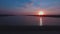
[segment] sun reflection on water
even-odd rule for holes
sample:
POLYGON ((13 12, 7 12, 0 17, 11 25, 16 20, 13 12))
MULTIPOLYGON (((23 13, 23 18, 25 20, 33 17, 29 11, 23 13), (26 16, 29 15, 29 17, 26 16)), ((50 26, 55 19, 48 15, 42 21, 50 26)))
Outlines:
POLYGON ((42 21, 42 17, 40 17, 40 26, 42 26, 43 25, 42 21))

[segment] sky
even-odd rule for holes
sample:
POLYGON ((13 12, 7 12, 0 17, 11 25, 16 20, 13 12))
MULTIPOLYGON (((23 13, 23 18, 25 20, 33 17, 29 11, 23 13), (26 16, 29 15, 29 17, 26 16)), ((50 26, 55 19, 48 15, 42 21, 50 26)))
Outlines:
POLYGON ((17 15, 24 14, 36 14, 40 11, 44 11, 45 14, 60 14, 60 0, 0 0, 0 14, 13 14, 17 15))

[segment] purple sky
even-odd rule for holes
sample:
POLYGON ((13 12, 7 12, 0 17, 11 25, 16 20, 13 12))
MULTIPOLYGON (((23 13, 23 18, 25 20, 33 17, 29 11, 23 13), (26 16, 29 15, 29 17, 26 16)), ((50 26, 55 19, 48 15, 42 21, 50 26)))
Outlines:
POLYGON ((17 14, 15 15, 19 14, 17 15, 24 14, 36 14, 34 13, 38 12, 38 10, 41 10, 45 12, 45 14, 60 14, 60 0, 0 0, 0 14, 17 14))

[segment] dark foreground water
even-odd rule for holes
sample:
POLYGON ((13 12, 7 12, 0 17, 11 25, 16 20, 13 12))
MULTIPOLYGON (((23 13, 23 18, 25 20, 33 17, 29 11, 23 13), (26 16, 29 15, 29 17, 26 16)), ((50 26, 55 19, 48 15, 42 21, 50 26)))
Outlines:
POLYGON ((13 25, 13 26, 0 26, 0 33, 3 33, 4 34, 6 33, 6 34, 20 34, 20 33, 23 34, 24 33, 25 34, 25 33, 32 34, 33 33, 33 34, 60 34, 60 28, 59 27, 60 27, 60 18, 53 18, 53 17, 32 17, 32 16, 5 16, 5 17, 0 17, 0 25, 13 25), (42 21, 43 25, 50 25, 50 27, 48 26, 48 27, 45 26, 45 27, 44 27, 41 29, 41 27, 39 26, 39 27, 38 26, 33 26, 33 25, 40 25, 40 22, 42 21), (30 27, 28 26, 28 27, 23 27, 21 25, 32 25, 32 26, 30 26, 30 27), (56 25, 54 28, 52 25, 56 25), (59 25, 58 29, 56 26, 59 25), (44 30, 48 30, 48 31, 44 31, 44 30), (42 20, 39 19, 42 18, 42 20), (18 24, 19 26, 17 26, 18 24), (57 30, 56 32, 55 30, 57 30), (29 28, 27 29, 27 28, 29 28), (26 29, 24 30, 24 29, 26 29), (17 26, 17 27, 16 26, 17 26), (20 26, 21 26, 21 27, 20 26), (52 26, 52 27, 51 26, 52 26), (22 28, 21 28, 22 27, 22 28), (53 28, 52 28, 53 27, 53 28), (27 30, 27 31, 26 30, 27 30))
MULTIPOLYGON (((19 26, 22 25, 40 25, 40 17, 28 16, 6 16, 4 17, 0 17, 0 25, 16 25, 14 26, 19 25, 19 26)), ((59 25, 60 27, 60 18, 47 17, 42 17, 42 21, 43 25, 59 25)))

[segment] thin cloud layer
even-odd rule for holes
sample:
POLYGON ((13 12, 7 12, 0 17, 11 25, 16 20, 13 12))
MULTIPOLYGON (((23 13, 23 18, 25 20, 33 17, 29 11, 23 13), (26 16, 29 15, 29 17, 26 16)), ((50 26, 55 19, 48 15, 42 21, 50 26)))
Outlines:
POLYGON ((46 14, 51 14, 52 13, 52 14, 60 14, 59 12, 60 11, 60 0, 0 0, 0 6, 1 7, 0 10, 4 10, 3 12, 0 11, 0 13, 5 13, 6 12, 6 13, 9 13, 9 12, 14 14, 21 14, 22 13, 23 14, 23 13, 28 13, 28 14, 30 13, 31 14, 38 12, 38 10, 43 10, 46 14), (4 12, 4 11, 6 11, 4 12), (44 10, 45 10, 45 11, 44 10), (55 12, 55 13, 54 12, 55 12))

